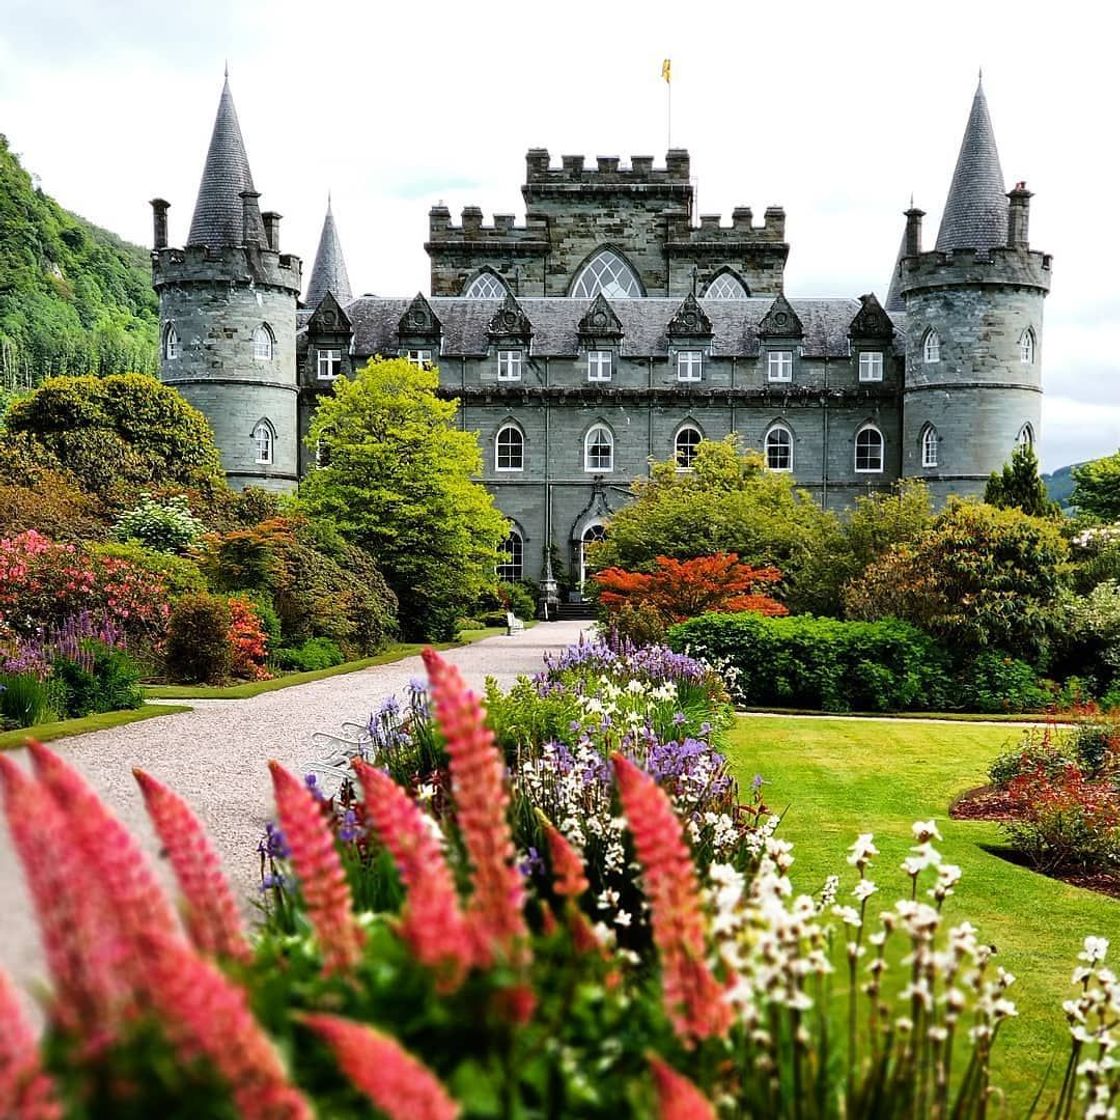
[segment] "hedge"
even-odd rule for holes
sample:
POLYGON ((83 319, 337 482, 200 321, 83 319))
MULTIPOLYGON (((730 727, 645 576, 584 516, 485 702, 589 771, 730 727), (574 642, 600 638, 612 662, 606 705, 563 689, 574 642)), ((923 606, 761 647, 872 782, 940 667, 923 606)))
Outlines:
POLYGON ((773 618, 750 613, 705 615, 674 626, 668 631, 671 648, 716 662, 732 670, 737 701, 747 706, 797 707, 833 711, 937 710, 947 706, 953 694, 949 658, 931 637, 909 624, 892 619, 872 622, 835 620, 804 615, 773 618))

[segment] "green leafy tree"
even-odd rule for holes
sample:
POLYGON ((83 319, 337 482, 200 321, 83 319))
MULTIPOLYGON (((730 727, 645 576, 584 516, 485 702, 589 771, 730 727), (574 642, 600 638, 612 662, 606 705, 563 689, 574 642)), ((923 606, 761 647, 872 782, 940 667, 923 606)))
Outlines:
POLYGON ((404 359, 372 360, 353 380, 338 380, 333 395, 324 398, 313 421, 310 442, 322 440, 330 449, 329 464, 314 471, 304 485, 300 496, 313 515, 333 521, 347 539, 371 553, 399 599, 401 627, 407 637, 453 638, 457 621, 495 579, 498 547, 509 527, 484 487, 473 480, 483 469, 477 437, 456 427, 457 402, 437 398, 438 371, 417 368, 404 359))
POLYGON ((1050 499, 1046 486, 1040 476, 1038 460, 1033 447, 1021 443, 1015 449, 1009 462, 1004 465, 1001 472, 992 472, 985 488, 984 502, 1000 508, 1017 508, 1033 516, 1050 516, 1059 512, 1059 505, 1050 499))
POLYGON ((1080 513, 1104 521, 1120 521, 1120 450, 1112 455, 1083 464, 1072 471, 1075 483, 1071 501, 1080 513))
POLYGON ((895 545, 914 541, 929 528, 935 517, 928 487, 921 479, 905 479, 896 483, 889 491, 858 497, 845 525, 847 540, 856 573, 861 570, 895 545))
POLYGON ((723 552, 737 554, 742 562, 753 567, 778 567, 784 574, 784 587, 778 595, 794 612, 833 613, 838 609, 840 588, 850 568, 848 548, 838 517, 822 509, 807 492, 797 489, 788 474, 766 470, 760 454, 743 450, 733 435, 721 441, 701 441, 692 471, 679 472, 675 460, 653 463, 651 477, 632 484, 634 500, 611 517, 606 540, 592 550, 591 560, 597 568, 617 567, 637 571, 651 571, 658 555, 681 560, 723 552))
POLYGON ((175 390, 144 374, 121 374, 101 378, 90 376, 53 378, 11 407, 7 422, 8 432, 33 439, 87 490, 115 503, 125 503, 140 490, 168 484, 184 487, 223 485, 219 454, 207 419, 175 390))

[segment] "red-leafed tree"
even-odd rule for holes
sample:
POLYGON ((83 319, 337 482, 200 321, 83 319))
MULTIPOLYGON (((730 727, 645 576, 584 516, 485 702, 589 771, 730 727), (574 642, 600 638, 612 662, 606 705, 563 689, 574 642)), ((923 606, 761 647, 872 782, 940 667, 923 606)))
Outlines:
POLYGON ((601 603, 611 616, 625 608, 654 610, 665 626, 710 612, 725 613, 751 611, 770 616, 788 614, 787 607, 761 590, 779 582, 783 576, 776 567, 754 567, 739 562, 737 553, 721 553, 682 561, 663 556, 655 557, 655 570, 649 573, 633 572, 615 567, 604 569, 594 576, 601 603))

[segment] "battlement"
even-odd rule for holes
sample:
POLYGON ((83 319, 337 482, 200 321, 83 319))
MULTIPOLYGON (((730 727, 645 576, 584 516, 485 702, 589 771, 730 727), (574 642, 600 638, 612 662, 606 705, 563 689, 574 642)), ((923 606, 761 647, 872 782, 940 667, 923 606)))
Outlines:
POLYGON ((163 286, 199 283, 229 283, 280 288, 298 293, 301 289, 302 264, 300 257, 249 244, 218 249, 199 245, 180 249, 164 247, 152 251, 153 286, 158 290, 163 286))
POLYGON ((616 189, 631 186, 660 184, 678 184, 687 188, 690 178, 690 155, 685 149, 669 149, 664 167, 655 168, 653 156, 631 156, 629 166, 620 166, 620 158, 616 156, 598 156, 594 168, 587 166, 586 156, 580 155, 562 155, 560 168, 552 166, 549 152, 545 149, 530 149, 526 157, 526 183, 528 187, 545 186, 610 186, 616 189))
POLYGON ((1052 259, 1051 255, 1014 246, 996 246, 985 252, 970 248, 959 248, 950 252, 932 251, 905 258, 900 262, 902 294, 927 289, 966 286, 1006 285, 1035 288, 1048 293, 1051 281, 1052 259))
POLYGON ((460 225, 453 225, 449 208, 441 204, 431 208, 429 215, 429 246, 433 243, 444 245, 457 243, 492 244, 507 250, 515 245, 534 251, 542 251, 546 246, 547 228, 545 223, 530 216, 524 226, 516 226, 514 214, 494 214, 492 225, 484 225, 482 208, 469 206, 463 208, 460 225))
POLYGON ((706 244, 717 245, 722 249, 745 242, 766 242, 783 243, 785 234, 785 210, 779 206, 770 206, 765 210, 763 224, 759 226, 754 225, 752 208, 748 207, 736 207, 732 212, 730 226, 722 225, 722 216, 718 214, 701 214, 699 227, 690 227, 688 239, 694 245, 706 244))

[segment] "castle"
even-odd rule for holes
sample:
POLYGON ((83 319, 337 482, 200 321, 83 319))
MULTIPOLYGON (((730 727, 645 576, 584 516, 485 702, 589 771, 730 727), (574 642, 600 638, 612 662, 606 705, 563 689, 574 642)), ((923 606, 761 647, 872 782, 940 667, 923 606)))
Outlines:
POLYGON ((461 424, 481 437, 485 482, 511 524, 500 575, 540 580, 548 554, 568 569, 573 588, 582 584, 584 552, 652 459, 674 458, 687 471, 700 441, 734 433, 831 509, 907 476, 925 479, 935 495, 978 494, 1018 443, 1034 443, 1040 428, 1042 303, 1050 285, 1051 258, 1028 247, 1029 192, 1022 182, 1006 193, 984 92, 976 92, 934 250, 922 251, 921 210, 910 207, 887 298, 786 298, 782 276, 789 251, 782 208, 768 207, 759 225, 748 207, 695 220, 689 154, 672 148, 661 168, 649 157, 599 157, 593 168, 580 156, 564 156, 558 168, 542 148, 526 154, 525 225, 501 213, 487 226, 478 207, 465 208, 458 226, 442 204, 430 210, 431 293, 410 298, 354 297, 330 206, 304 300, 300 259, 280 250, 279 213, 261 212, 227 77, 185 249, 167 246, 167 201, 154 199, 153 281, 161 304, 161 376, 210 418, 230 484, 292 490, 325 450, 308 446, 307 432, 319 396, 376 354, 439 367, 440 394, 459 399, 461 424))

